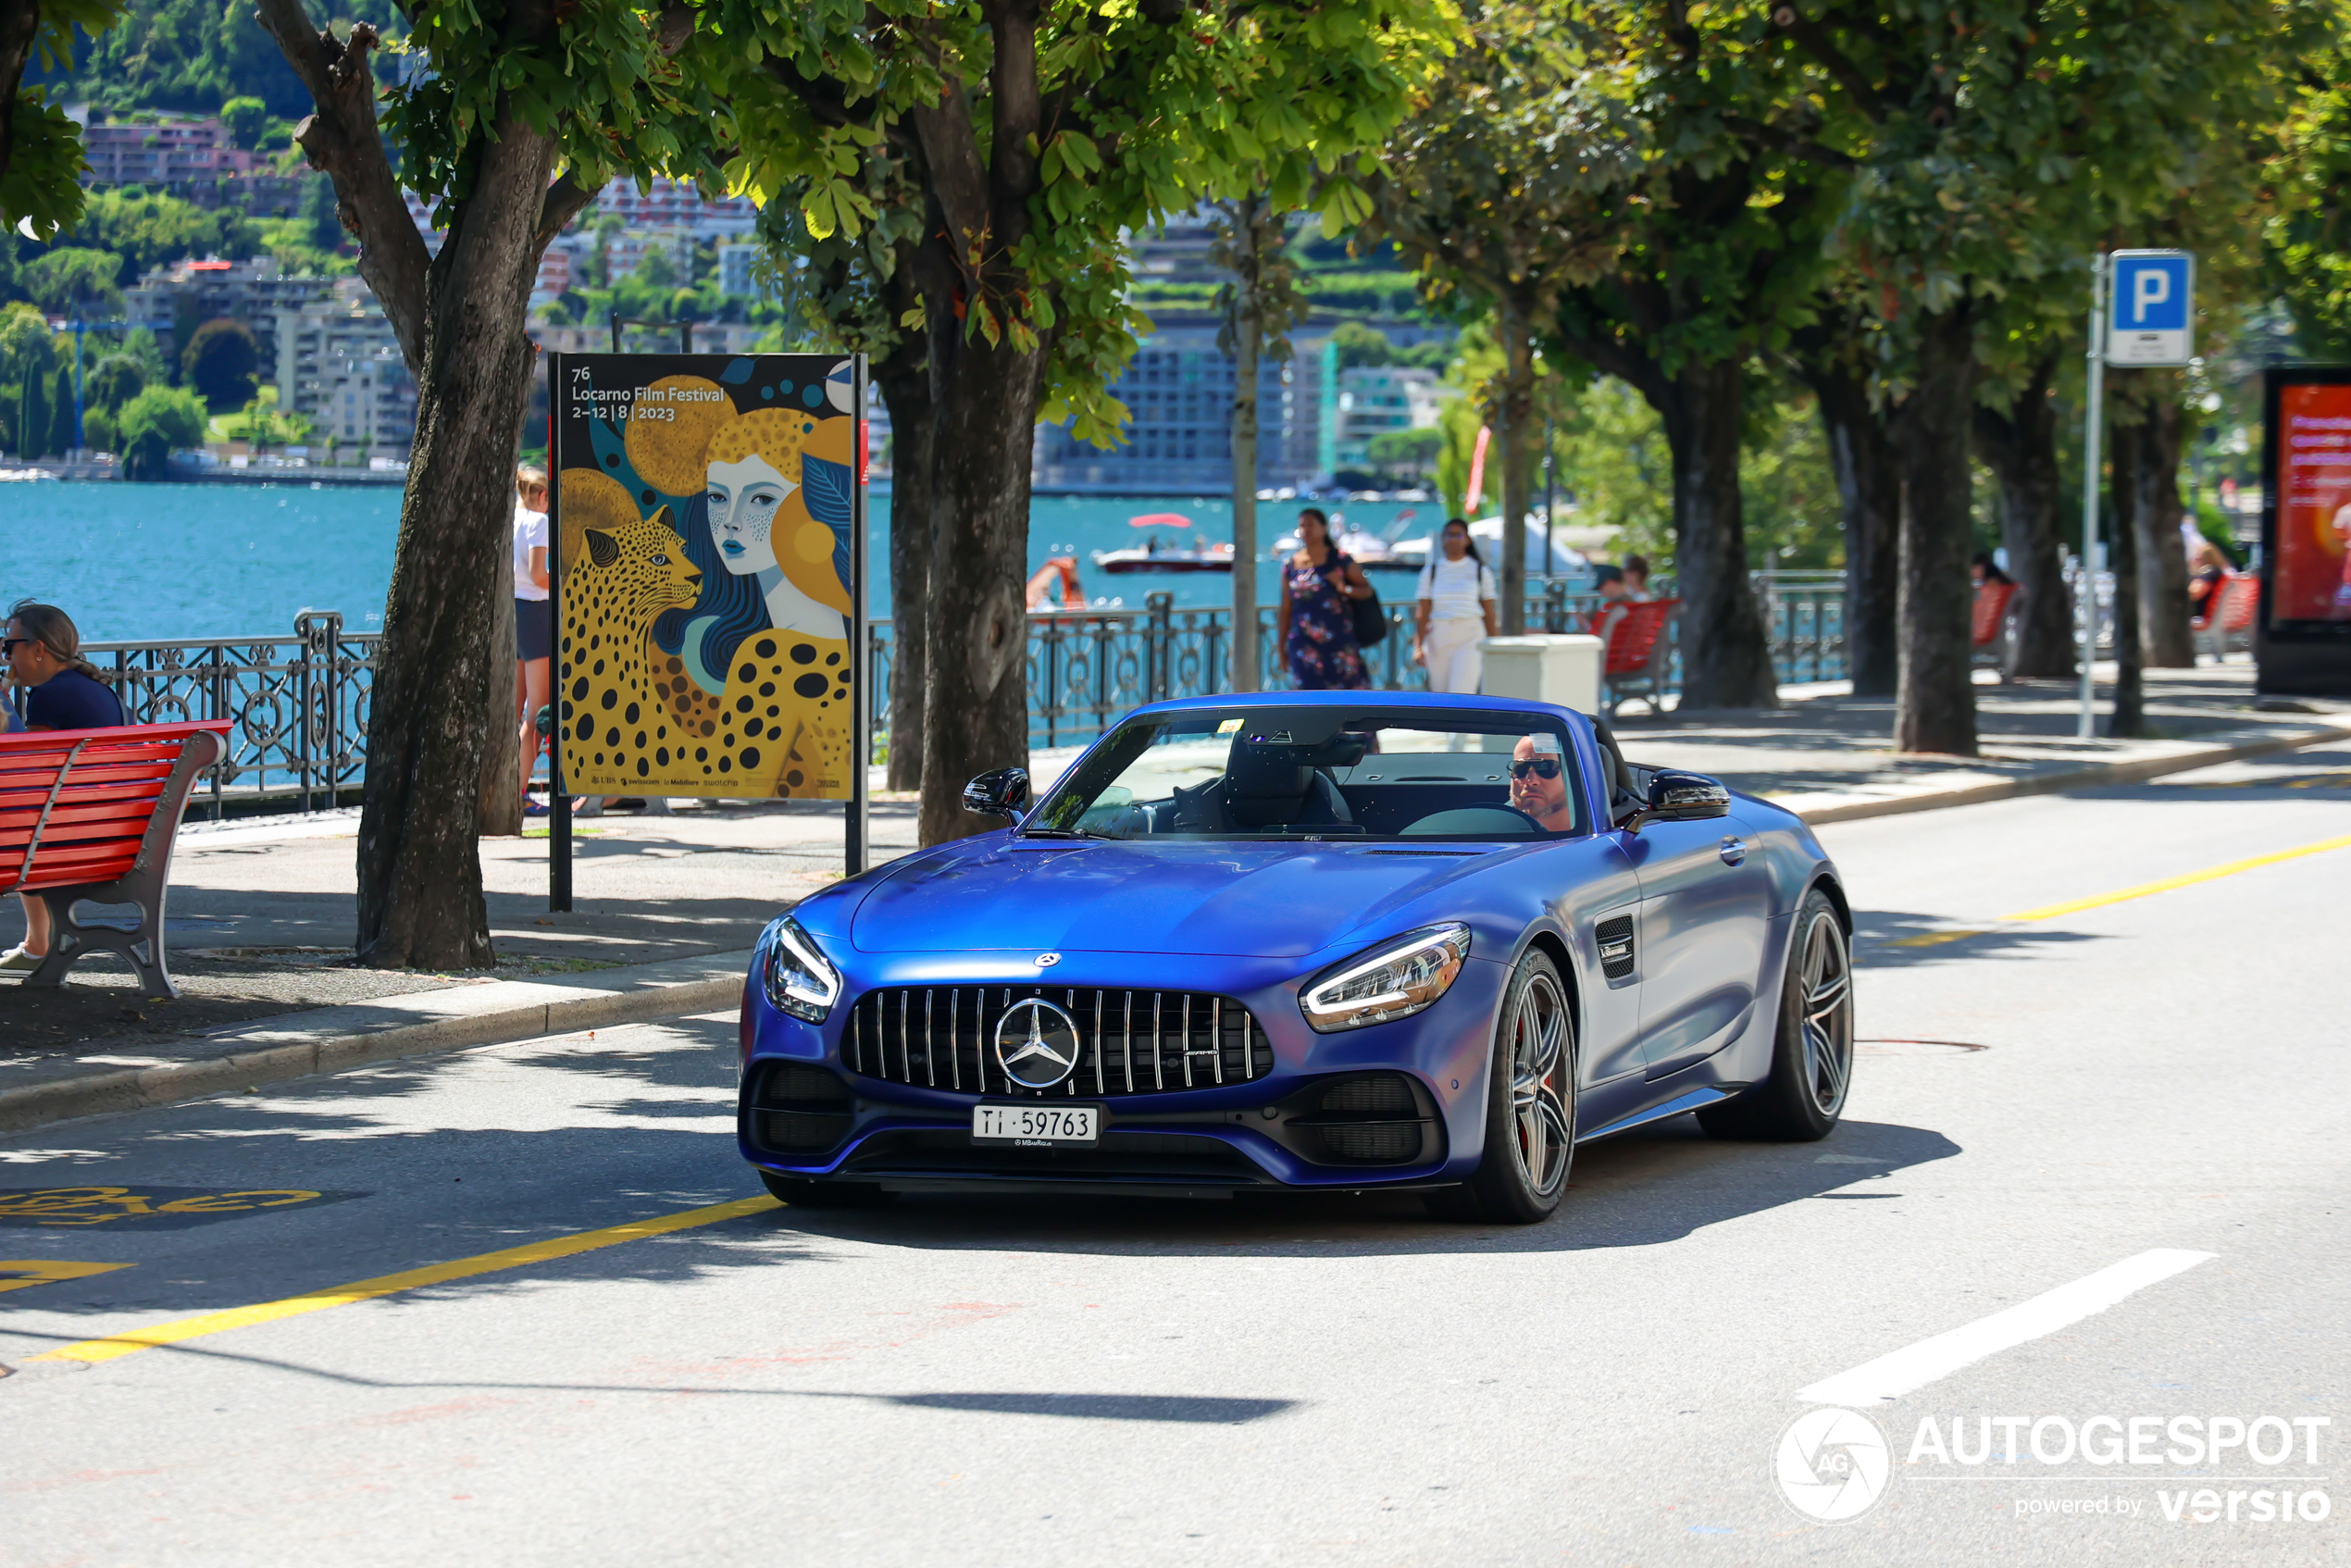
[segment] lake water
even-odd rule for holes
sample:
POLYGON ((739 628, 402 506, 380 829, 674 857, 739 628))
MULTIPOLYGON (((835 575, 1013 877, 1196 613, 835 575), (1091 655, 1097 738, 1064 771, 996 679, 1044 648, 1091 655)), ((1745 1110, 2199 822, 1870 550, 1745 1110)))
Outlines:
MULTIPOLYGON (((351 629, 379 629, 392 569, 401 495, 395 489, 316 488, 306 485, 143 484, 106 483, 0 484, 0 605, 28 596, 63 606, 91 641, 290 635, 296 613, 307 608, 341 611, 351 629)), ((1178 498, 1038 497, 1031 507, 1030 569, 1053 555, 1076 554, 1088 603, 1140 606, 1147 592, 1164 590, 1180 608, 1229 604, 1230 577, 1223 573, 1106 575, 1093 566, 1092 553, 1137 546, 1154 533, 1168 546, 1230 541, 1230 502, 1178 498), (1163 511, 1191 517, 1190 529, 1136 529, 1129 518, 1163 511)), ((1408 508, 1416 514, 1399 530, 1404 537, 1424 536, 1442 516, 1438 504, 1354 503, 1335 507, 1350 525, 1384 534, 1408 508)), ((889 616, 888 552, 889 498, 877 493, 869 503, 869 613, 889 616)), ((1260 503, 1261 546, 1291 530, 1298 503, 1260 503)), ((1272 604, 1276 570, 1270 559, 1259 562, 1259 604, 1272 604)), ((1380 577, 1384 599, 1403 599, 1410 579, 1380 577)))

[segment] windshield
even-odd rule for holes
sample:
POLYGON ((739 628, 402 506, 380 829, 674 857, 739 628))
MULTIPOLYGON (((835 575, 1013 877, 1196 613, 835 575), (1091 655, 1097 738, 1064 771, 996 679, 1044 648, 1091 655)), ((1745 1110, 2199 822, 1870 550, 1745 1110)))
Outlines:
POLYGON ((1584 831, 1582 795, 1563 728, 1522 715, 1252 706, 1224 711, 1201 709, 1131 720, 1118 728, 1060 783, 1021 830, 1026 833, 1139 839, 1365 838, 1484 841, 1543 840, 1584 831))

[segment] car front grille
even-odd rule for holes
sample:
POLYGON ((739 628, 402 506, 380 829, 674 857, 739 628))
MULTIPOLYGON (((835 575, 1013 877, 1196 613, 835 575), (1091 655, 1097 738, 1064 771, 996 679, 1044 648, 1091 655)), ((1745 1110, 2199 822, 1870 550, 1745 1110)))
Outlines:
POLYGON ((1209 993, 1029 986, 905 988, 871 991, 854 1002, 842 1033, 841 1060, 852 1072, 897 1083, 984 1094, 1108 1097, 1201 1088, 1262 1078, 1273 1070, 1273 1049, 1262 1027, 1238 1001, 1209 993), (1014 1084, 1003 1072, 993 1050, 996 1026, 1015 1002, 1039 997, 1065 1009, 1079 1026, 1077 1066, 1063 1083, 1042 1092, 1014 1084))

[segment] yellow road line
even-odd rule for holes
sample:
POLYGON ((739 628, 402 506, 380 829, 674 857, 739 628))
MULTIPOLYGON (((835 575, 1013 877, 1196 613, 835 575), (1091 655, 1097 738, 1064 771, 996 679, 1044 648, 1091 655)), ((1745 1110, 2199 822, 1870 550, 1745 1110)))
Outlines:
POLYGON ((2289 850, 2245 859, 2098 896, 2049 905, 2000 917, 2017 923, 2038 921, 2144 897, 2317 853, 2351 847, 2351 837, 2341 837, 2289 850))
POLYGON ((0 1292, 27 1288, 42 1284, 82 1278, 135 1265, 119 1263, 83 1263, 51 1260, 0 1261, 0 1292))
POLYGON ((541 1241, 305 1293, 285 1299, 172 1321, 107 1338, 80 1342, 26 1359, 33 1361, 106 1362, 145 1350, 462 1278, 578 1254, 628 1241, 697 1227, 779 1207, 776 1199, 763 1195, 541 1241))

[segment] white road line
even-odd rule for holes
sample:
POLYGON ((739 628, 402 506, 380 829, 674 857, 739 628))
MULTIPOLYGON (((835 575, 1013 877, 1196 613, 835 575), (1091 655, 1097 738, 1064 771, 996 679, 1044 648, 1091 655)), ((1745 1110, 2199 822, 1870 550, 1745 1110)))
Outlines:
POLYGON ((2161 1248, 2150 1251, 1984 1318, 1895 1351, 1799 1390, 1797 1399, 1816 1403, 1859 1406, 1886 1402, 2007 1349, 2042 1338, 2111 1307, 2142 1289, 2215 1257, 2214 1253, 2161 1248))

